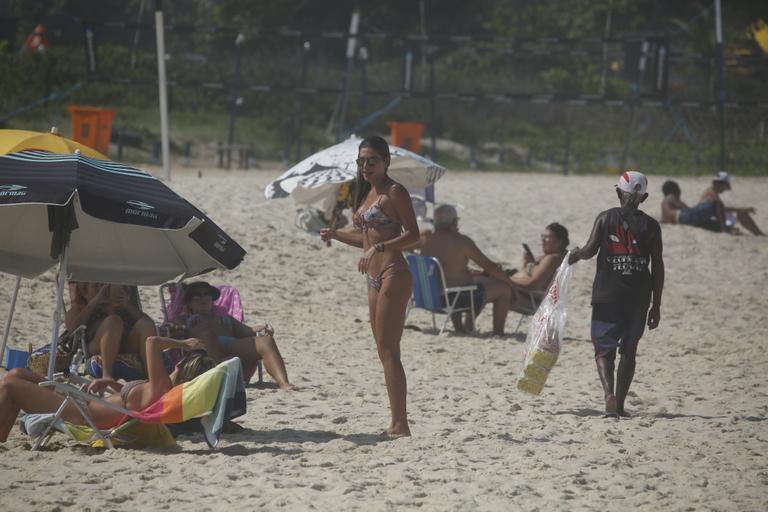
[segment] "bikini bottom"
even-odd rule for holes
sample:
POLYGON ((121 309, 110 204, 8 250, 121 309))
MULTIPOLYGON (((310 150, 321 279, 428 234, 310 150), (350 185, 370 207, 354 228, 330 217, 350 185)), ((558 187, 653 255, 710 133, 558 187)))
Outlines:
POLYGON ((398 260, 387 265, 375 276, 368 275, 368 283, 370 287, 376 289, 377 291, 381 289, 383 280, 403 272, 410 272, 407 265, 404 261, 398 260))

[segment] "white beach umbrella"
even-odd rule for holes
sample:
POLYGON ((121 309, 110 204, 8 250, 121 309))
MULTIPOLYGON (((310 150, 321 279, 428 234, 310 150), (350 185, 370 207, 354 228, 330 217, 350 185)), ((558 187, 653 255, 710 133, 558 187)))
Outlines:
MULTIPOLYGON (((284 198, 292 195, 298 204, 311 204, 321 200, 334 199, 339 186, 343 183, 354 180, 357 174, 356 160, 358 155, 358 147, 362 139, 353 135, 345 141, 317 152, 294 166, 270 183, 265 190, 266 199, 284 198)), ((445 168, 418 154, 396 146, 390 145, 391 160, 389 173, 392 178, 410 190, 424 189, 439 179, 445 172, 445 168)))

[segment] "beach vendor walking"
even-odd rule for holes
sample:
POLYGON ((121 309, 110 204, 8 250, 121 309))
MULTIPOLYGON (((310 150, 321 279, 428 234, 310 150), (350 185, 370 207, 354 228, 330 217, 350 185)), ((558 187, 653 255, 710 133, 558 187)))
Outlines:
POLYGON ((393 438, 410 435, 406 409, 407 383, 400 357, 400 343, 404 327, 406 308, 412 292, 412 277, 401 251, 419 240, 419 230, 409 194, 404 187, 390 178, 387 172, 390 162, 389 146, 383 138, 373 135, 359 144, 352 227, 338 230, 330 228, 322 229, 320 233, 323 241, 337 240, 352 246, 362 248, 364 252, 358 263, 358 271, 367 274, 370 323, 383 369, 391 411, 391 425, 382 433, 384 437, 393 438))
POLYGON ((654 329, 659 325, 661 297, 664 283, 663 249, 660 226, 657 221, 638 209, 640 204, 647 198, 647 177, 640 172, 628 171, 620 176, 616 189, 621 206, 601 212, 597 217, 590 237, 584 247, 571 250, 569 264, 598 255, 592 297, 591 335, 594 347, 598 374, 605 394, 605 413, 610 417, 627 416, 624 403, 634 376, 636 350, 647 320, 648 329, 654 329), (617 348, 621 355, 614 388, 614 365, 617 348))

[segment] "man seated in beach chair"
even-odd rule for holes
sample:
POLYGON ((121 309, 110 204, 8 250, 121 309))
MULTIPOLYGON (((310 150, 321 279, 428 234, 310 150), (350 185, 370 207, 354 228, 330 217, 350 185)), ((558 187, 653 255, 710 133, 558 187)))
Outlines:
POLYGON ((764 236, 764 234, 757 225, 752 217, 755 212, 755 207, 726 207, 720 198, 720 194, 731 189, 731 177, 726 171, 720 171, 713 179, 710 186, 705 189, 700 198, 699 204, 706 204, 713 201, 724 213, 724 221, 717 220, 720 222, 720 231, 726 231, 731 232, 737 221, 746 229, 756 236, 764 236))
POLYGON ((143 367, 134 373, 143 374, 147 364, 145 339, 156 334, 155 322, 139 309, 137 291, 134 286, 136 296, 132 297, 130 287, 119 285, 85 282, 69 282, 70 306, 65 315, 65 324, 68 330, 72 331, 80 325, 86 325, 86 339, 88 355, 99 355, 101 359, 102 377, 106 379, 114 379, 113 371, 119 354, 134 354, 138 356, 143 367))
POLYGON ((567 252, 567 247, 569 243, 569 231, 562 225, 555 222, 547 225, 541 236, 541 246, 543 254, 537 258, 528 250, 523 250, 523 270, 516 271, 509 277, 513 287, 513 292, 510 302, 510 310, 526 314, 532 314, 540 301, 550 284, 556 272, 567 252), (535 304, 531 305, 531 297, 534 297, 535 304))
MULTIPOLYGON (((446 281, 445 285, 449 287, 477 284, 478 290, 474 300, 479 312, 486 303, 493 303, 493 333, 499 335, 503 335, 511 294, 511 282, 509 276, 495 263, 484 254, 470 237, 459 233, 457 212, 453 206, 445 204, 437 207, 434 212, 434 232, 424 234, 420 241, 420 255, 436 257, 443 268, 446 281), (480 266, 488 275, 474 275, 468 268, 469 259, 480 266)), ((451 317, 456 332, 471 332, 474 328, 471 313, 467 313, 462 324, 461 313, 456 313, 451 317)))
POLYGON ((214 301, 220 296, 220 290, 206 282, 198 281, 187 285, 182 298, 189 314, 178 319, 186 326, 188 334, 203 341, 207 353, 217 362, 230 357, 239 357, 245 367, 257 364, 261 359, 267 372, 282 390, 288 390, 296 388, 289 382, 284 362, 273 336, 274 332, 270 325, 249 327, 231 316, 219 314, 214 308, 214 301))
MULTIPOLYGON (((139 412, 155 402, 173 387, 193 379, 215 366, 214 360, 199 351, 205 347, 200 340, 192 338, 182 341, 150 335, 146 340, 148 380, 131 381, 125 384, 121 384, 112 379, 103 378, 94 380, 87 389, 92 393, 101 393, 110 389, 114 392, 106 397, 106 401, 131 411, 139 412), (169 373, 165 368, 162 351, 169 348, 179 348, 190 351, 169 373)), ((14 369, 0 380, 0 442, 5 442, 20 411, 35 414, 56 412, 64 401, 64 397, 47 388, 37 385, 45 379, 26 369, 14 369)), ((119 424, 126 416, 121 412, 94 401, 87 404, 87 413, 98 428, 110 428, 119 424)), ((77 425, 87 425, 86 420, 73 404, 67 404, 61 419, 77 425)))

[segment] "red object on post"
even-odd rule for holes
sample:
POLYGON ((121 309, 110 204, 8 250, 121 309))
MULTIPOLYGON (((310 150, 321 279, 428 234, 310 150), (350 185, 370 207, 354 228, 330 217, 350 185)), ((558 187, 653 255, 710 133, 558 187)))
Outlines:
POLYGON ((388 125, 390 127, 391 143, 396 146, 418 153, 421 147, 421 139, 425 127, 423 123, 409 122, 389 122, 388 125))
POLYGON ((109 147, 112 126, 115 112, 112 110, 96 107, 70 106, 68 109, 72 119, 72 139, 90 147, 102 153, 107 154, 109 147))

